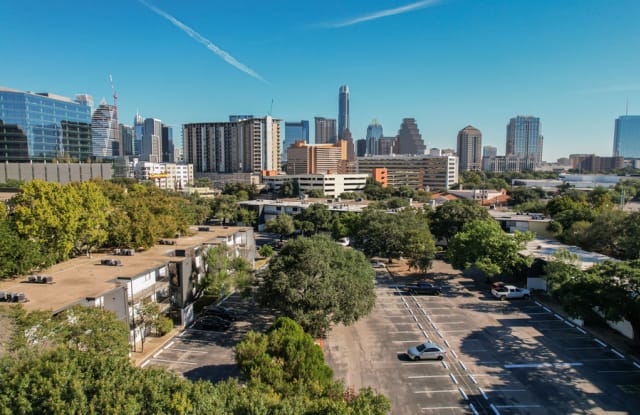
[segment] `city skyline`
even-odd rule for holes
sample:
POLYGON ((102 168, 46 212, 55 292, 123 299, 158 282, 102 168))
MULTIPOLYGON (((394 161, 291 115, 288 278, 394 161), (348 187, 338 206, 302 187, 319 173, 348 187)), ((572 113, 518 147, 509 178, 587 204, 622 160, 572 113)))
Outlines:
POLYGON ((505 124, 516 115, 536 115, 544 125, 544 160, 551 161, 572 153, 593 153, 608 157, 612 153, 615 119, 624 114, 627 98, 630 114, 640 114, 640 83, 634 70, 640 63, 638 54, 624 53, 624 64, 611 69, 622 51, 638 50, 640 29, 635 23, 640 15, 640 4, 632 1, 541 1, 531 8, 527 3, 500 1, 483 4, 468 0, 418 2, 404 1, 346 4, 334 0, 310 14, 306 8, 284 7, 268 19, 261 18, 274 6, 253 1, 248 4, 176 4, 166 0, 150 2, 115 0, 97 15, 92 5, 77 1, 50 4, 28 0, 20 3, 6 2, 0 5, 0 13, 8 17, 0 32, 5 39, 17 39, 5 45, 5 54, 21 64, 0 67, 0 86, 24 91, 47 92, 69 97, 86 92, 98 103, 103 97, 112 105, 111 74, 118 94, 119 122, 129 124, 137 112, 161 120, 178 132, 183 123, 222 121, 230 114, 272 115, 284 121, 319 118, 339 119, 336 91, 342 85, 350 86, 349 124, 354 140, 364 138, 370 119, 377 118, 386 131, 398 131, 403 118, 415 118, 427 147, 455 148, 457 131, 470 124, 483 131, 483 143, 498 147, 498 154, 505 154, 505 124), (162 65, 131 65, 142 57, 143 52, 180 57, 162 60, 162 65), (77 33, 77 22, 90 17, 94 34, 77 33), (282 56, 299 56, 296 65, 283 64, 282 56), (237 19, 216 19, 216 26, 210 23, 214 16, 242 17, 240 26, 237 19), (108 40, 97 49, 93 38, 106 36, 108 40), (461 21, 474 22, 463 26, 453 23, 461 21))

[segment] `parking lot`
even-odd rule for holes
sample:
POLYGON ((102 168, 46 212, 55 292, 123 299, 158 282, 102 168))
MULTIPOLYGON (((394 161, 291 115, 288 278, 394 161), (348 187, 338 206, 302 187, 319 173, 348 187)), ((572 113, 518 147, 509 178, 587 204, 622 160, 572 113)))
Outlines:
POLYGON ((327 360, 338 378, 355 387, 371 386, 391 398, 394 414, 422 413, 429 414, 612 414, 637 414, 640 407, 640 365, 581 328, 532 300, 497 301, 486 291, 476 290, 473 281, 452 275, 441 296, 412 296, 398 289, 383 271, 377 277, 377 304, 373 313, 353 326, 334 328, 324 343, 327 360), (410 361, 406 355, 406 349, 429 340, 436 342, 448 350, 444 361, 410 361))
POLYGON ((235 362, 234 348, 244 337, 249 330, 263 331, 273 320, 272 315, 253 306, 249 300, 242 299, 235 293, 224 302, 224 306, 238 311, 238 318, 227 331, 222 332, 187 328, 174 338, 141 364, 141 367, 161 367, 172 371, 186 378, 193 380, 209 380, 214 382, 232 377, 240 377, 240 373, 235 362))

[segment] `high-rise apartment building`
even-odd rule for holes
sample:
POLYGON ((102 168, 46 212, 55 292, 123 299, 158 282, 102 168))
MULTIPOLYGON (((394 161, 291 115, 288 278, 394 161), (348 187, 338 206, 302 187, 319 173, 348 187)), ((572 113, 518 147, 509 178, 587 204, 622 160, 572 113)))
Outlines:
POLYGON ((348 85, 342 85, 339 90, 339 100, 338 133, 338 139, 344 139, 345 131, 350 129, 350 123, 349 100, 349 89, 348 85))
POLYGON ((376 155, 380 154, 378 147, 379 141, 383 136, 383 128, 377 119, 373 119, 367 128, 366 137, 366 154, 372 155, 376 155))
POLYGON ((486 145, 488 146, 483 146, 483 155, 482 153, 483 158, 486 158, 493 157, 497 156, 497 148, 494 146, 486 145))
POLYGON ((220 122, 192 123, 183 125, 183 137, 184 161, 193 164, 195 173, 258 173, 262 171, 279 171, 280 159, 280 121, 268 116, 263 118, 254 118, 246 119, 236 122, 220 122))
POLYGON ((640 158, 640 115, 625 115, 618 117, 615 121, 613 155, 615 157, 622 157, 630 159, 640 158))
POLYGON ((172 127, 163 124, 162 127, 162 163, 174 163, 174 152, 173 131, 172 127))
POLYGON ((162 162, 162 123, 160 120, 152 118, 146 118, 144 121, 144 130, 142 142, 141 160, 157 163, 162 162))
POLYGON ((297 141, 303 141, 308 144, 309 142, 309 120, 302 120, 298 122, 285 122, 285 136, 283 148, 282 160, 287 162, 287 149, 297 141))
POLYGON ((541 127, 539 118, 531 116, 518 116, 511 118, 507 127, 506 156, 515 156, 523 158, 528 158, 533 157, 535 161, 536 165, 540 165, 542 161, 542 156, 543 138, 541 134, 541 127))
POLYGON ((102 99, 99 105, 95 110, 91 118, 92 141, 93 151, 93 156, 100 158, 110 158, 119 155, 119 145, 116 132, 117 128, 113 106, 107 103, 105 99, 102 99))
POLYGON ((459 132, 457 136, 457 153, 459 160, 459 168, 460 172, 469 170, 478 171, 482 169, 482 135, 480 130, 469 125, 461 130, 459 132))
POLYGON ((51 160, 57 158, 69 158, 83 161, 92 156, 91 125, 91 109, 86 100, 73 101, 69 98, 47 93, 38 93, 24 92, 0 87, 0 161, 19 162, 34 160, 51 160))
POLYGON ((332 144, 337 142, 336 121, 335 119, 331 119, 320 117, 315 117, 315 144, 332 144))
POLYGON ((396 154, 421 155, 425 154, 426 147, 423 141, 414 118, 404 118, 397 136, 397 148, 395 151, 396 154))

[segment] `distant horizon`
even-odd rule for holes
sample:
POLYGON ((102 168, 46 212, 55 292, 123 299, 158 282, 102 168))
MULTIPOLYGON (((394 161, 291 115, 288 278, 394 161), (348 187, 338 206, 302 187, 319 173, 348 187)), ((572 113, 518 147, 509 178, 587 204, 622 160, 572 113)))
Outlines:
MULTIPOLYGON (((138 111, 144 117, 160 119, 176 131, 185 123, 227 120, 229 114, 269 114, 284 121, 312 120, 317 116, 338 119, 338 97, 340 85, 350 86, 350 128, 354 141, 365 137, 368 124, 375 118, 382 124, 385 136, 396 136, 403 118, 414 118, 428 148, 455 148, 457 132, 469 124, 482 131, 484 145, 496 146, 499 156, 505 153, 506 129, 509 119, 521 114, 540 117, 544 160, 553 161, 571 154, 612 155, 615 119, 621 115, 640 113, 640 82, 638 76, 640 41, 640 2, 593 0, 539 1, 534 4, 501 0, 486 3, 469 0, 343 2, 332 0, 311 8, 291 2, 275 9, 272 4, 251 0, 241 3, 177 3, 166 0, 114 0, 97 14, 94 5, 77 0, 55 3, 26 0, 0 3, 0 12, 5 18, 0 33, 8 41, 3 50, 11 64, 0 66, 0 84, 19 91, 43 91, 72 98, 82 92, 113 104, 110 73, 118 96, 119 121, 129 125, 138 111), (80 22, 88 22, 87 30, 78 30, 80 22), (99 28, 96 34, 88 35, 89 28, 99 28)), ((174 141, 181 142, 181 133, 174 133, 174 141)), ((311 125, 310 140, 316 135, 311 125)))

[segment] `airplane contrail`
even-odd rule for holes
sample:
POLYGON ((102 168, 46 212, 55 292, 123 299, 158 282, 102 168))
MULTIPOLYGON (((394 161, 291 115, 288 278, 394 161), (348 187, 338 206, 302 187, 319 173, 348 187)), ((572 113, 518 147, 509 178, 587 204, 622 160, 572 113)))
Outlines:
POLYGON ((166 19, 183 31, 190 37, 202 44, 225 61, 243 72, 263 82, 267 83, 268 82, 253 70, 237 60, 227 52, 217 46, 194 30, 171 15, 144 0, 139 0, 139 2, 155 13, 166 19))
POLYGON ((327 25, 330 27, 337 28, 349 26, 385 17, 397 15, 432 6, 440 2, 440 0, 423 0, 396 8, 383 10, 341 22, 330 24, 327 25))

